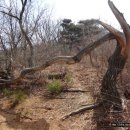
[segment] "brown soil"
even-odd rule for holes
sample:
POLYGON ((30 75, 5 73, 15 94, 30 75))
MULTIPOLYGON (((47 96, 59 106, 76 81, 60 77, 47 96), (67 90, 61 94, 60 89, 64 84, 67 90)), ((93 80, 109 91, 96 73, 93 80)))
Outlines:
MULTIPOLYGON (((101 79, 98 75, 97 72, 98 71, 96 68, 88 67, 80 63, 81 64, 69 65, 71 66, 66 66, 67 70, 69 70, 72 75, 73 82, 69 87, 72 89, 80 89, 88 91, 86 92, 63 92, 55 97, 51 98, 47 98, 45 95, 46 90, 45 86, 36 86, 31 89, 31 93, 29 97, 24 102, 20 104, 14 109, 11 111, 16 111, 14 112, 20 111, 22 114, 32 118, 32 120, 26 119, 19 119, 17 116, 8 114, 6 113, 0 112, 0 130, 89 130, 94 129, 95 125, 92 120, 93 114, 93 110, 89 110, 83 113, 78 114, 67 119, 63 121, 60 119, 64 116, 70 112, 79 108, 83 105, 86 104, 90 104, 94 103, 99 92, 99 90, 101 79)), ((65 68, 60 66, 54 67, 57 65, 55 65, 50 67, 45 71, 48 72, 59 71, 59 68, 65 68)), ((6 108, 8 107, 7 103, 8 99, 5 98, 0 100, 0 103, 1 107, 6 108)))

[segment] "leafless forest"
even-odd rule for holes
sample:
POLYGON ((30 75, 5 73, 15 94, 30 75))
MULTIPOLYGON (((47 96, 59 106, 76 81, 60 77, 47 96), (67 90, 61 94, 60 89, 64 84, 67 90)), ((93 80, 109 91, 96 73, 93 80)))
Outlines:
POLYGON ((0 130, 130 130, 130 79, 129 75, 130 69, 130 60, 129 56, 130 46, 130 27, 123 15, 112 1, 108 0, 108 5, 113 14, 121 26, 122 30, 118 30, 107 23, 105 23, 98 19, 91 19, 81 20, 76 23, 68 18, 57 20, 53 20, 53 11, 51 12, 47 6, 41 6, 34 0, 10 0, 8 5, 5 0, 1 0, 0 3, 0 130))

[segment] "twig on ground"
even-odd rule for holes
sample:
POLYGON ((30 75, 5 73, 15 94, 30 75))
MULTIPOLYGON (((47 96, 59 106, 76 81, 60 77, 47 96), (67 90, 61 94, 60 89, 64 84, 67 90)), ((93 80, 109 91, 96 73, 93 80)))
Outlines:
POLYGON ((71 116, 73 116, 77 114, 81 113, 87 110, 91 110, 101 106, 102 104, 102 102, 98 103, 89 105, 87 105, 76 110, 71 112, 60 119, 63 120, 64 120, 70 117, 71 116))

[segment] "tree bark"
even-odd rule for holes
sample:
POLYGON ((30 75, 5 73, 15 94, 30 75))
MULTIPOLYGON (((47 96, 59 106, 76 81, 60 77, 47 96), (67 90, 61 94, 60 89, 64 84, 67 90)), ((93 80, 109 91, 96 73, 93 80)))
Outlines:
POLYGON ((111 127, 111 123, 115 122, 124 120, 122 112, 123 112, 122 100, 119 91, 118 93, 117 84, 117 78, 118 76, 122 71, 125 65, 127 59, 121 55, 121 48, 119 44, 117 44, 116 48, 112 56, 109 58, 108 63, 108 69, 104 77, 102 82, 102 86, 100 96, 98 100, 104 101, 102 107, 98 108, 94 113, 94 120, 97 124, 97 129, 104 130, 104 127, 110 127, 109 130, 113 130, 116 128, 111 127), (111 116, 111 111, 117 111, 116 116, 113 113, 111 116), (120 113, 117 112, 121 111, 120 112, 120 113))
POLYGON ((118 43, 117 46, 112 56, 109 58, 108 62, 109 66, 108 64, 108 69, 103 79, 102 84, 101 92, 101 96, 104 101, 104 106, 108 107, 109 109, 113 104, 113 107, 118 109, 122 109, 121 101, 119 93, 117 89, 116 82, 117 84, 117 78, 118 76, 122 71, 126 62, 126 58, 121 55, 121 48, 118 43))
POLYGON ((29 67, 33 67, 34 65, 34 48, 32 43, 24 29, 23 24, 22 26, 22 22, 23 21, 19 20, 19 25, 22 33, 27 42, 28 46, 29 44, 30 52, 28 60, 28 63, 29 67))
POLYGON ((123 30, 124 34, 122 36, 121 32, 120 32, 111 26, 107 24, 100 21, 97 21, 110 32, 114 35, 117 42, 117 45, 115 50, 112 56, 109 58, 108 63, 108 69, 103 79, 102 84, 101 93, 100 97, 101 96, 98 100, 103 100, 103 104, 101 108, 94 111, 94 119, 95 120, 97 124, 97 128, 96 129, 104 130, 106 126, 107 127, 110 127, 107 129, 112 130, 118 129, 114 127, 111 127, 111 123, 120 123, 125 122, 122 111, 123 109, 121 97, 120 93, 118 92, 117 85, 117 78, 118 76, 122 71, 124 67, 128 57, 130 48, 130 30, 128 25, 122 13, 120 13, 118 9, 115 6, 110 0, 108 0, 108 3, 113 13, 117 19, 121 26, 123 30), (117 113, 115 114, 113 113, 112 115, 111 110, 117 111, 117 113), (120 110, 120 114, 119 112, 120 110))
POLYGON ((113 127, 111 127, 111 123, 120 123, 125 122, 122 111, 123 107, 122 106, 121 96, 117 88, 117 78, 118 76, 122 71, 124 67, 130 51, 130 30, 129 26, 126 21, 123 15, 110 0, 108 0, 108 3, 110 8, 123 29, 123 33, 122 33, 111 26, 107 24, 100 21, 96 21, 100 24, 110 32, 113 34, 117 42, 117 45, 115 50, 112 56, 109 58, 108 63, 108 69, 103 79, 102 84, 101 93, 100 97, 101 96, 98 100, 103 100, 103 104, 101 108, 94 111, 94 119, 97 124, 97 126, 96 130, 100 129, 101 130, 107 129, 104 127, 106 127, 110 130, 117 130, 117 128, 113 127), (114 114, 111 113, 111 110, 115 110, 118 111, 118 113, 114 114), (120 111, 120 114, 119 112, 120 111))

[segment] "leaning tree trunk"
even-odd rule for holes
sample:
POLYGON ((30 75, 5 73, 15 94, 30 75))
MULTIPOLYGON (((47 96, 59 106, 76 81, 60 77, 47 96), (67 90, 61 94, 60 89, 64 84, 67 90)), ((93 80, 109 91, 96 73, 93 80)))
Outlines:
POLYGON ((118 76, 122 71, 126 62, 126 58, 121 55, 121 48, 118 43, 117 46, 112 56, 109 58, 108 63, 108 69, 104 77, 102 82, 101 95, 102 99, 104 102, 104 107, 110 108, 112 107, 117 110, 118 108, 118 110, 122 110, 122 106, 119 91, 118 93, 116 82, 117 84, 117 78, 118 76))
POLYGON ((120 123, 124 122, 123 114, 122 113, 123 111, 122 102, 120 94, 117 89, 117 78, 118 76, 122 71, 125 65, 127 59, 129 55, 130 49, 130 30, 129 26, 124 18, 122 13, 120 13, 118 9, 115 6, 110 0, 108 0, 109 7, 110 7, 113 13, 117 19, 121 26, 123 30, 123 33, 122 33, 111 26, 107 24, 100 21, 97 21, 110 32, 114 35, 117 42, 117 45, 115 50, 112 56, 109 58, 108 63, 108 69, 103 79, 102 84, 101 93, 102 107, 101 107, 97 110, 95 110, 94 117, 95 120, 97 124, 97 128, 96 129, 104 130, 105 128, 103 127, 110 127, 107 129, 112 130, 117 130, 117 128, 111 127, 112 123, 120 123), (115 110, 117 111, 116 113, 111 113, 111 109, 114 112, 115 110), (120 110, 120 114, 119 112, 120 110))
MULTIPOLYGON (((126 62, 126 58, 121 55, 121 48, 118 43, 116 47, 116 48, 112 56, 109 58, 108 63, 108 69, 103 79, 102 84, 100 99, 99 100, 103 101, 102 106, 96 110, 95 109, 94 118, 95 122, 96 120, 97 125, 97 129, 103 130, 105 128, 103 127, 107 127, 111 126, 111 123, 116 122, 120 120, 120 123, 123 119, 123 117, 121 111, 123 110, 122 101, 119 93, 117 87, 117 78, 118 76, 122 71, 124 67, 126 62), (116 114, 111 114, 111 111, 116 111, 116 114)), ((108 129, 111 130, 115 129, 112 127, 108 129)))

